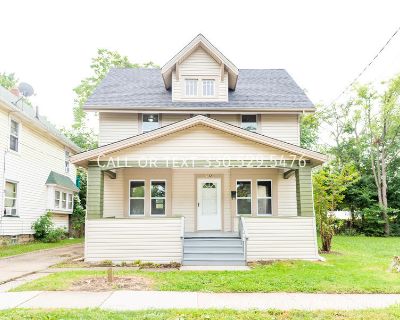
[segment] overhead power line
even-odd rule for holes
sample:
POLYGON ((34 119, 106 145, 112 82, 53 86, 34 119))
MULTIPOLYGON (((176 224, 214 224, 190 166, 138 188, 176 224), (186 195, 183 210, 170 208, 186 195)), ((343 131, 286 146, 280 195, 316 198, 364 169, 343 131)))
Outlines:
POLYGON ((328 105, 332 105, 335 102, 350 88, 355 84, 358 80, 366 71, 375 61, 379 56, 386 48, 397 34, 400 32, 400 25, 396 30, 390 37, 387 41, 383 46, 373 58, 362 70, 354 79, 354 80, 350 82, 350 84, 346 86, 344 90, 328 105))

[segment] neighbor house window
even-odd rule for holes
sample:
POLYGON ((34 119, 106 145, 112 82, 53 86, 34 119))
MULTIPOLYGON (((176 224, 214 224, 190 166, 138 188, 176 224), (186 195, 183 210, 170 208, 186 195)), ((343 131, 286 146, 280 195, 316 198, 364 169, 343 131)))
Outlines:
POLYGON ((67 209, 67 193, 64 193, 63 191, 62 196, 62 209, 67 209))
POLYGON ((242 215, 242 214, 246 215, 250 215, 251 213, 251 181, 249 180, 247 181, 237 181, 236 185, 237 199, 237 214, 242 215))
POLYGON ((69 173, 70 171, 70 152, 66 150, 65 151, 65 173, 69 173))
POLYGON ((257 131, 257 115, 241 115, 241 128, 251 131, 257 131))
POLYGON ((73 206, 73 195, 72 193, 68 193, 68 210, 72 210, 73 206))
POLYGON ((269 180, 258 180, 257 183, 257 211, 258 215, 271 215, 272 213, 272 182, 269 180))
POLYGON ((204 80, 202 81, 203 87, 203 96, 213 96, 215 95, 214 84, 215 86, 215 81, 213 80, 204 80))
POLYGON ((166 182, 164 181, 151 181, 151 214, 154 215, 165 215, 166 211, 165 212, 166 200, 166 182))
POLYGON ((61 194, 61 192, 59 191, 55 191, 55 200, 54 207, 56 208, 60 208, 61 194))
POLYGON ((17 216, 17 183, 6 181, 5 186, 5 200, 4 215, 11 216, 17 216))
POLYGON ((10 149, 14 151, 18 152, 19 148, 19 123, 13 120, 11 120, 10 125, 10 149))
POLYGON ((143 181, 130 181, 129 198, 129 214, 132 215, 144 215, 145 190, 145 182, 143 181))
POLYGON ((156 129, 159 128, 159 115, 157 114, 143 114, 142 117, 142 131, 145 132, 151 131, 156 129))
POLYGON ((185 95, 188 96, 197 96, 197 92, 198 80, 196 79, 186 79, 185 82, 185 95))

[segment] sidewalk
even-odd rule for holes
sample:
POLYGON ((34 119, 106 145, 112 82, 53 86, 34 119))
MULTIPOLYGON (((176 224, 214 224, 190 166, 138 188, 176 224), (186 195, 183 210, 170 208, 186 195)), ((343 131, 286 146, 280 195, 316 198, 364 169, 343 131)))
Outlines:
POLYGON ((319 310, 328 309, 345 310, 387 307, 391 305, 400 303, 400 294, 313 294, 291 293, 207 293, 189 292, 143 291, 84 292, 76 291, 55 291, 49 292, 33 291, 31 292, 0 292, 0 309, 19 308, 99 308, 119 311, 126 310, 185 308, 207 309, 212 308, 227 308, 239 310, 248 309, 273 309, 288 310, 292 309, 305 310, 319 310))

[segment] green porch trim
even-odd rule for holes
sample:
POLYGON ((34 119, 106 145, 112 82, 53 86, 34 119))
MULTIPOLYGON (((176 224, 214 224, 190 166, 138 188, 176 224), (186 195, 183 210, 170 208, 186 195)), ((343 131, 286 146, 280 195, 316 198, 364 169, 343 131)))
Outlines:
POLYGON ((103 218, 103 209, 104 187, 104 172, 97 166, 89 166, 87 173, 87 218, 90 219, 103 218))
POLYGON ((312 182, 312 175, 310 166, 306 166, 296 170, 296 188, 297 206, 298 216, 310 217, 314 215, 313 205, 312 182))

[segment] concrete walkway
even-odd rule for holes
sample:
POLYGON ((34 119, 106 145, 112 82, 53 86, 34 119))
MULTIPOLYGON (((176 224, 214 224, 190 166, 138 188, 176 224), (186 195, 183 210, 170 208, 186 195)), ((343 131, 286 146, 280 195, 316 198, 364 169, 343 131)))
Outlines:
POLYGON ((343 310, 374 308, 381 308, 400 303, 400 294, 314 294, 292 293, 220 293, 175 292, 149 291, 125 291, 103 292, 58 291, 48 292, 33 291, 31 292, 0 292, 0 309, 18 308, 92 308, 97 307, 110 310, 140 310, 147 309, 190 308, 202 309, 215 308, 227 308, 239 310, 247 309, 314 310, 332 309, 343 310))
POLYGON ((23 276, 29 274, 43 270, 53 265, 68 259, 83 256, 83 244, 78 244, 58 248, 33 252, 7 258, 0 259, 0 284, 23 276))

